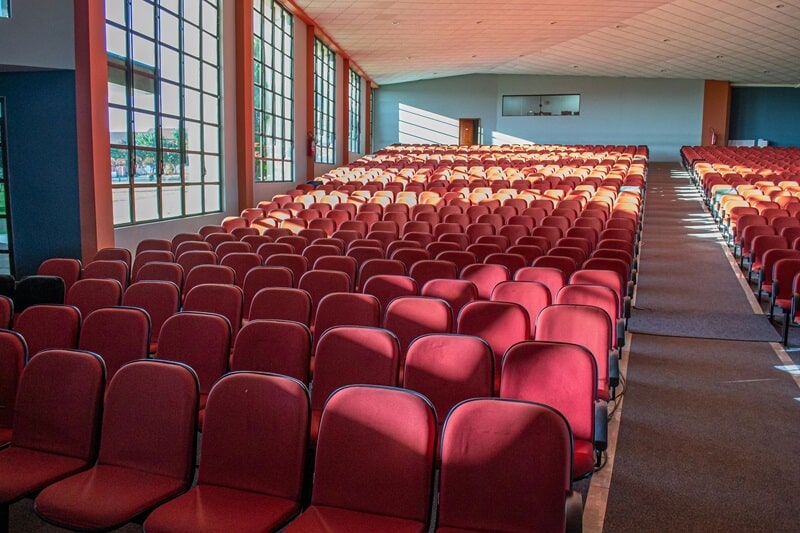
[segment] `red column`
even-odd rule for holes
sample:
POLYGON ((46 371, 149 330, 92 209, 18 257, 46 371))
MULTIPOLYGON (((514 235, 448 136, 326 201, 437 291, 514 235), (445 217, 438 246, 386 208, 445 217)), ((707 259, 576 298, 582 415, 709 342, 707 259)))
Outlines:
POLYGON ((236 62, 235 66, 236 74, 236 117, 238 185, 238 207, 239 211, 255 205, 254 194, 254 170, 255 162, 254 145, 255 141, 254 126, 253 37, 252 33, 254 12, 253 7, 253 0, 237 0, 236 5, 236 62))

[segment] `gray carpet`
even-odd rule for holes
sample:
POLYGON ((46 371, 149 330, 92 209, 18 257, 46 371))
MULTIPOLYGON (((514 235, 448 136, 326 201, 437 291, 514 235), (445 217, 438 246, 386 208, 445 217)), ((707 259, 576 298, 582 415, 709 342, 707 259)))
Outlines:
POLYGON ((764 317, 753 312, 723 252, 721 242, 694 189, 676 167, 652 165, 649 175, 636 308, 629 324, 633 334, 622 418, 604 526, 606 532, 678 531, 777 532, 798 530, 797 511, 800 507, 800 462, 796 459, 800 446, 800 391, 765 340, 777 340, 777 333, 764 317))

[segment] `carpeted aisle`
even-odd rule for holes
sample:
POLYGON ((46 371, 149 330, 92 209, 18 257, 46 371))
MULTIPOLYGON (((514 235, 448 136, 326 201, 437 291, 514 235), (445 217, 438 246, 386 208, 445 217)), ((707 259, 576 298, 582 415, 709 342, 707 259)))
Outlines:
POLYGON ((629 325, 633 333, 624 404, 604 524, 605 532, 682 531, 768 532, 799 531, 800 500, 800 389, 784 369, 769 343, 780 338, 765 317, 754 313, 723 251, 723 245, 692 184, 679 166, 652 165, 648 178, 647 202, 635 309, 629 325))

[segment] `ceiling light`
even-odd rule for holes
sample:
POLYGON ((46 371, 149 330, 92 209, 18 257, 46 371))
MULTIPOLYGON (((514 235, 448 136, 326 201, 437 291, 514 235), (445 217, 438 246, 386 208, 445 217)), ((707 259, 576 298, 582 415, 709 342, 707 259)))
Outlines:
POLYGON ((616 30, 617 29, 621 29, 624 28, 624 25, 620 24, 619 24, 615 25, 616 30))
POLYGON ((715 55, 716 59, 721 59, 725 56, 721 55, 716 55, 716 57, 715 55))
POLYGON ((778 4, 775 6, 777 9, 781 9, 786 6, 783 4, 778 4))
POLYGON ((484 21, 481 20, 479 20, 474 23, 476 24, 480 24, 484 21))
POLYGON ((670 41, 670 39, 666 38, 661 41, 665 43, 666 43, 670 41))
POLYGON ((400 24, 399 21, 393 20, 395 21, 391 21, 391 24, 395 26, 400 24))
POLYGON ((551 25, 556 25, 557 23, 557 21, 552 21, 548 23, 551 25))
POLYGON ((477 54, 475 54, 470 57, 475 58, 479 57, 477 55, 477 54))

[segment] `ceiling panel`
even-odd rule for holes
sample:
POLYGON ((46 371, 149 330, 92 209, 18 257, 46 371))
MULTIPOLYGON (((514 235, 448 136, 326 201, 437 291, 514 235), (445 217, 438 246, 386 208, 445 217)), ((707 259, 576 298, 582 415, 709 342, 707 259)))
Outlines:
POLYGON ((385 84, 474 73, 725 79, 735 83, 800 85, 800 0, 587 0, 565 1, 418 0, 396 1, 346 0, 293 0, 310 18, 339 44, 362 70, 378 84, 385 84))

